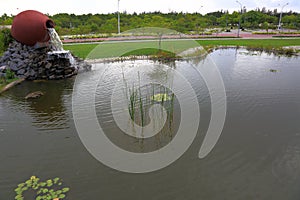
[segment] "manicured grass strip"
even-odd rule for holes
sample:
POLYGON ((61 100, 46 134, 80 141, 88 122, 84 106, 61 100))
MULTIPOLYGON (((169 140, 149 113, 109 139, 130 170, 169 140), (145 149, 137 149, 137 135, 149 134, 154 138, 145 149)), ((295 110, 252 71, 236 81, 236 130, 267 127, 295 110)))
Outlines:
MULTIPOLYGON (((79 44, 65 45, 64 48, 71 51, 77 56, 83 58, 87 58, 87 56, 91 59, 102 58, 117 57, 127 55, 150 55, 155 54, 155 52, 158 48, 158 41, 144 41, 126 42, 122 41, 122 42, 107 43, 93 44, 79 44)), ((230 39, 222 40, 224 39, 214 40, 197 40, 196 42, 192 40, 189 41, 185 40, 178 40, 174 42, 162 41, 162 49, 171 52, 177 53, 196 46, 199 45, 206 47, 211 46, 238 46, 257 47, 261 47, 276 48, 286 46, 300 46, 300 38, 298 39, 230 39)))
MULTIPOLYGON (((155 53, 154 51, 158 49, 159 45, 158 41, 139 41, 129 42, 123 41, 121 42, 104 43, 96 44, 81 44, 65 45, 64 48, 71 51, 77 56, 82 58, 91 59, 105 58, 118 57, 126 55, 147 55, 155 53), (128 53, 133 51, 133 53, 128 53)), ((174 41, 161 41, 161 49, 164 51, 179 53, 187 49, 199 46, 198 42, 191 40, 178 40, 174 41)))
POLYGON ((172 57, 176 56, 176 54, 172 52, 168 51, 162 51, 164 50, 160 51, 159 49, 153 48, 146 48, 144 49, 140 49, 131 51, 124 54, 121 56, 133 56, 131 55, 136 56, 160 56, 164 55, 167 56, 172 57))
POLYGON ((294 46, 300 46, 300 39, 238 39, 234 40, 197 40, 198 43, 203 46, 238 46, 257 47, 273 47, 294 46))
POLYGON ((132 55, 139 56, 143 56, 156 55, 159 51, 158 49, 152 48, 143 48, 145 49, 140 49, 131 51, 124 54, 121 56, 128 56, 132 55))
POLYGON ((87 56, 98 44, 74 44, 70 45, 64 45, 64 49, 66 50, 70 50, 75 55, 81 58, 85 59, 87 56))
MULTIPOLYGON (((110 58, 115 57, 119 57, 125 55, 129 55, 128 53, 133 51, 133 52, 137 53, 138 52, 144 52, 149 53, 150 49, 159 49, 159 46, 161 47, 162 52, 163 51, 172 52, 176 54, 188 49, 200 46, 199 45, 196 41, 192 40, 163 40, 160 45, 159 45, 159 41, 132 41, 128 42, 128 41, 117 42, 101 43, 88 55, 87 59, 110 58)), ((138 54, 142 55, 141 53, 138 54)))

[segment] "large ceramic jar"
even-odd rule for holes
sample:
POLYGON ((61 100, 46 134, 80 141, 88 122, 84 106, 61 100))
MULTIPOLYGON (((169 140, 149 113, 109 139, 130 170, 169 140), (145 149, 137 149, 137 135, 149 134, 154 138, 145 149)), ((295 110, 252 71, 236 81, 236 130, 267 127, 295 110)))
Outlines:
POLYGON ((39 43, 44 43, 48 42, 50 38, 48 32, 48 28, 53 28, 54 26, 54 22, 45 15, 43 13, 33 10, 27 10, 20 13, 16 16, 15 17, 12 24, 11 33, 14 38, 21 43, 29 46, 33 46, 39 43))

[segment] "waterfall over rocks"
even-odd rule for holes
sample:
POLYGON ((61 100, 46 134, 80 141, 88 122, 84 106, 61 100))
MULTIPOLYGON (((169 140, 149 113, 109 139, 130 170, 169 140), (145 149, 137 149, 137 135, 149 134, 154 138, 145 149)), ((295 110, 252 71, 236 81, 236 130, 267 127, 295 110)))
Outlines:
POLYGON ((62 41, 61 41, 59 36, 54 28, 48 28, 48 32, 50 37, 50 48, 54 51, 64 51, 62 41))
POLYGON ((46 79, 51 80, 58 79, 62 79, 71 77, 75 75, 80 71, 87 71, 91 69, 91 65, 82 60, 78 58, 73 56, 69 51, 64 51, 62 43, 59 37, 54 28, 48 29, 50 39, 49 43, 46 47, 38 48, 29 46, 22 44, 16 40, 11 43, 6 51, 0 59, 0 73, 4 74, 6 69, 11 69, 18 77, 28 79, 26 80, 46 79))

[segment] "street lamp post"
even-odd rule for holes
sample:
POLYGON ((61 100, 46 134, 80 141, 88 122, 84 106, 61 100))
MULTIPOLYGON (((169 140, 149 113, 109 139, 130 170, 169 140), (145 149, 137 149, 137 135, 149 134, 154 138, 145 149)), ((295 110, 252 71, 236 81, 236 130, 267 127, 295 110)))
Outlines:
MULTIPOLYGON (((285 6, 289 5, 289 3, 284 4, 281 8, 281 11, 279 19, 278 29, 280 32, 281 28, 281 23, 283 10, 285 6)), ((279 5, 280 7, 280 4, 279 5)))
MULTIPOLYGON (((241 18, 240 16, 239 22, 237 36, 239 39, 241 25, 241 18)), ((243 14, 243 7, 241 3, 237 0, 236 2, 240 5, 241 9, 241 17, 243 14)))
POLYGON ((199 11, 199 12, 201 15, 200 11, 203 7, 203 5, 201 5, 199 11))
MULTIPOLYGON (((201 25, 199 21, 197 24, 197 34, 199 34, 201 25)), ((203 7, 203 5, 201 5, 199 9, 199 16, 201 16, 202 15, 200 11, 203 7)))
POLYGON ((120 34, 120 13, 119 8, 120 0, 118 0, 118 34, 120 34))

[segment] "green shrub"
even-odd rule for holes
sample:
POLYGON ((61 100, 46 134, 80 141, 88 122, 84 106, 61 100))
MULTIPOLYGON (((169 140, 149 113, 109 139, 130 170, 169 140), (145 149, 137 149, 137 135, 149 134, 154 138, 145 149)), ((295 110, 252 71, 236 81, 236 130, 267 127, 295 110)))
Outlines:
POLYGON ((6 50, 8 46, 13 40, 12 35, 11 37, 10 29, 6 28, 1 30, 0 31, 0 54, 6 50))
POLYGON ((10 79, 14 79, 15 77, 15 73, 9 69, 8 68, 5 72, 5 78, 9 80, 10 79))
POLYGON ((5 72, 5 76, 1 76, 0 79, 0 85, 4 84, 8 84, 9 83, 16 78, 15 75, 15 73, 9 69, 8 68, 5 72))

